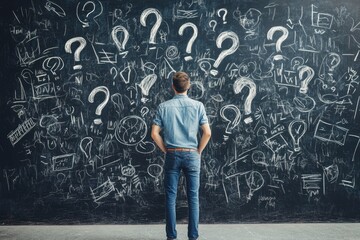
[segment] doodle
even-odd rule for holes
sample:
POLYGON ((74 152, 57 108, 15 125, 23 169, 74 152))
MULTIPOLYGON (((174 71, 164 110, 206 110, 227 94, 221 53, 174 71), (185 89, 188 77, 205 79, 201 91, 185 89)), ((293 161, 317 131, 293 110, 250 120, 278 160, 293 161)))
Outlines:
POLYGON ((288 130, 293 142, 294 146, 294 150, 295 152, 299 152, 301 148, 300 149, 299 142, 302 137, 303 137, 307 130, 307 124, 302 120, 293 120, 289 125, 288 130))
POLYGON ((253 40, 257 38, 259 34, 258 29, 262 13, 257 9, 251 8, 243 15, 241 15, 241 13, 238 8, 234 11, 233 16, 246 31, 246 36, 243 38, 246 40, 253 40))
POLYGON ((133 146, 136 145, 144 139, 147 133, 147 126, 143 119, 137 116, 133 115, 132 116, 128 116, 120 120, 116 127, 115 136, 118 141, 122 144, 129 146, 133 146))
POLYGON ((245 175, 247 185, 249 188, 249 193, 247 197, 248 200, 251 200, 252 196, 253 196, 254 192, 262 188, 264 184, 265 181, 263 177, 260 173, 256 171, 253 171, 248 174, 245 175))
POLYGON ((125 27, 119 25, 119 26, 114 27, 111 33, 112 38, 115 43, 115 44, 119 51, 120 52, 124 51, 129 38, 129 33, 126 28, 123 28, 125 27), (123 33, 123 37, 122 41, 119 40, 117 36, 118 31, 123 33))
POLYGON ((49 57, 44 60, 42 66, 44 70, 50 70, 50 71, 53 75, 57 75, 56 71, 57 72, 63 69, 64 67, 64 63, 62 59, 63 58, 57 57, 49 57))
POLYGON ((149 94, 150 88, 153 86, 157 79, 157 75, 156 74, 152 74, 147 76, 141 81, 141 83, 136 86, 138 86, 140 87, 142 91, 141 91, 143 95, 148 96, 149 94))
MULTIPOLYGON (((241 119, 241 114, 239 109, 234 105, 226 105, 220 109, 220 116, 227 122, 228 122, 225 132, 225 134, 231 134, 231 132, 239 123, 241 119), (226 112, 230 112, 230 109, 233 113, 234 111, 234 114, 229 114, 226 112), (235 116, 231 116, 234 115, 235 113, 235 116)), ((227 140, 228 136, 224 135, 224 140, 227 140)))
POLYGON ((53 171, 61 171, 68 170, 72 169, 74 165, 75 155, 76 154, 64 154, 66 155, 54 156, 52 159, 52 163, 53 171))
POLYGON ((47 1, 45 5, 45 9, 49 11, 49 12, 52 11, 58 16, 61 17, 65 17, 66 15, 65 11, 58 5, 56 3, 49 1, 47 1))

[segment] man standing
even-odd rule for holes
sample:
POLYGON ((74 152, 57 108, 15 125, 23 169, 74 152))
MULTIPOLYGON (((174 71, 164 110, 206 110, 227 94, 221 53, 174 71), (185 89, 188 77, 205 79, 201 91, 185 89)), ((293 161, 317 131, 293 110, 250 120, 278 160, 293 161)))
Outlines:
POLYGON ((208 142, 211 136, 211 132, 205 110, 204 105, 200 102, 192 99, 188 97, 187 93, 190 86, 190 77, 184 72, 178 72, 173 75, 173 82, 172 87, 176 95, 172 99, 162 103, 158 107, 157 112, 152 127, 151 136, 157 145, 165 155, 165 163, 164 167, 165 177, 164 182, 165 186, 166 208, 166 230, 167 240, 173 240, 177 238, 176 223, 176 202, 178 182, 181 171, 184 173, 186 180, 187 198, 189 210, 188 221, 188 236, 189 240, 194 240, 198 239, 199 207, 200 163, 201 154, 208 142), (201 128, 202 135, 199 143, 197 136, 201 128), (163 131, 164 140, 160 134, 163 131))

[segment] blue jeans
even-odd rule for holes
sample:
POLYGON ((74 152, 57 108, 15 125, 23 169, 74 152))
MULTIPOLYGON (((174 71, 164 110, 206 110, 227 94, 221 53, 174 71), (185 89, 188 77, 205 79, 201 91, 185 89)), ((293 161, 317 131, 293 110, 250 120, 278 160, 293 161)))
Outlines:
POLYGON ((165 170, 165 185, 166 207, 166 233, 168 239, 176 239, 177 235, 176 226, 176 202, 178 183, 181 171, 185 174, 186 182, 187 198, 189 211, 188 220, 188 238, 192 240, 198 239, 199 207, 199 197, 200 175, 200 155, 197 151, 189 152, 167 152, 166 154, 164 170, 165 170))

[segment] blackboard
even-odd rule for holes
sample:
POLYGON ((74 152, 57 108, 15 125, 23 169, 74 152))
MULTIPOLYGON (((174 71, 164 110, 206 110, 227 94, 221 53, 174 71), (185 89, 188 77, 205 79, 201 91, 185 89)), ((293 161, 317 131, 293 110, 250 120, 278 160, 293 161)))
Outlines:
MULTIPOLYGON (((360 6, 357 1, 297 1, 175 0, 167 1, 87 0, 75 1, 43 0, 1 2, 0 136, 0 222, 4 224, 22 223, 156 223, 164 221, 163 169, 164 157, 149 136, 152 122, 158 104, 173 97, 171 86, 172 73, 182 70, 190 74, 192 84, 189 96, 204 103, 213 134, 208 146, 202 155, 200 200, 201 222, 280 222, 303 221, 358 221, 360 216, 359 162, 360 158, 360 89, 359 85, 360 47, 360 6)), ((179 221, 187 218, 185 186, 183 176, 180 180, 177 209, 179 221)))

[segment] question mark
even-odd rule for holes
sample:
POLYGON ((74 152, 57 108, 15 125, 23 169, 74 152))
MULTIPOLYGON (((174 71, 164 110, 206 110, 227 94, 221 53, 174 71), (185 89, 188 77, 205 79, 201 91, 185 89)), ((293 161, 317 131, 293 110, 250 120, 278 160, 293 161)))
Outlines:
MULTIPOLYGON (((81 10, 80 8, 79 10, 80 2, 78 4, 76 9, 76 13, 78 20, 82 23, 84 28, 90 26, 88 18, 90 17, 90 15, 94 13, 96 9, 96 7, 95 3, 91 1, 87 1, 83 6, 81 10), (91 10, 86 14, 85 19, 80 19, 83 17, 80 17, 81 13, 85 12, 85 8, 89 5, 91 5, 91 10)), ((102 14, 103 10, 103 6, 102 6, 101 2, 97 1, 100 7, 100 10, 98 14, 93 17, 93 19, 94 19, 102 14)))
POLYGON ((156 35, 159 28, 162 22, 162 17, 160 13, 157 9, 153 8, 148 8, 143 11, 140 17, 140 22, 142 26, 146 27, 146 20, 149 14, 155 14, 157 20, 151 30, 150 34, 149 43, 154 44, 156 44, 156 35))
POLYGON ((231 134, 231 131, 239 124, 241 119, 241 115, 240 111, 235 105, 231 104, 230 105, 226 105, 221 108, 220 111, 220 115, 224 120, 228 122, 228 124, 225 131, 224 140, 226 141, 228 138, 227 134, 231 134), (235 115, 232 120, 225 116, 225 111, 229 112, 230 111, 234 112, 235 114, 235 115))
MULTIPOLYGON (((68 40, 65 45, 65 50, 66 52, 71 54, 72 53, 71 46, 74 42, 79 42, 80 45, 76 50, 74 54, 74 58, 75 62, 79 62, 80 60, 80 54, 83 49, 84 49, 87 44, 85 39, 82 37, 76 37, 68 40)), ((82 66, 80 65, 74 65, 73 67, 74 71, 76 69, 82 69, 82 66)))
MULTIPOLYGON (((221 34, 217 37, 216 42, 217 47, 220 48, 222 47, 222 44, 225 39, 231 39, 232 41, 232 45, 229 49, 225 50, 222 51, 219 55, 217 59, 213 65, 213 67, 217 68, 225 57, 232 54, 233 53, 238 49, 239 45, 239 39, 236 33, 235 33, 231 31, 226 31, 221 33, 219 33, 221 34)), ((215 69, 213 69, 209 72, 214 76, 216 76, 218 73, 219 72, 215 69)))
POLYGON ((329 71, 332 72, 333 72, 336 67, 340 64, 341 60, 340 56, 336 53, 332 52, 333 53, 329 53, 329 55, 327 57, 326 63, 329 67, 329 71))
MULTIPOLYGON (((185 29, 189 27, 193 29, 193 34, 189 41, 187 45, 186 52, 189 54, 191 54, 192 46, 198 35, 198 29, 196 25, 192 23, 189 22, 184 24, 180 27, 178 32, 180 36, 183 36, 183 33, 185 29)), ((190 56, 187 56, 184 58, 186 62, 187 61, 194 59, 190 56)))
POLYGON ((114 27, 111 33, 112 38, 114 41, 117 47, 120 52, 124 50, 127 42, 129 38, 129 33, 125 27, 119 25, 114 27), (123 40, 122 42, 118 40, 117 35, 118 32, 123 32, 124 35, 123 40))
MULTIPOLYGON (((277 53, 281 53, 282 52, 281 48, 282 44, 287 38, 289 33, 287 29, 285 27, 279 26, 275 26, 270 29, 267 34, 267 39, 269 40, 273 40, 273 36, 275 32, 280 31, 278 32, 282 32, 282 36, 276 41, 276 51, 277 53)), ((276 60, 280 60, 283 59, 283 56, 278 54, 279 55, 274 56, 275 61, 276 60)))
POLYGON ((302 79, 303 79, 304 72, 305 73, 307 73, 307 75, 305 79, 301 81, 301 86, 299 92, 305 94, 307 93, 308 89, 308 85, 311 80, 312 80, 315 75, 315 74, 314 70, 310 67, 305 65, 303 65, 298 68, 299 70, 300 68, 299 73, 299 78, 302 79))
POLYGON ((223 24, 227 24, 226 20, 226 16, 228 12, 226 8, 222 8, 218 10, 217 9, 217 14, 220 18, 221 16, 221 12, 224 12, 223 17, 222 15, 223 23, 223 24))
MULTIPOLYGON (((110 96, 110 93, 107 87, 103 86, 99 86, 95 88, 91 91, 91 92, 88 97, 88 100, 90 103, 94 103, 94 97, 98 92, 102 92, 105 93, 106 96, 104 101, 97 107, 95 113, 100 116, 103 109, 109 100, 110 96)), ((97 124, 97 125, 102 123, 102 120, 99 118, 95 119, 94 118, 94 123, 97 124)))
POLYGON ((212 29, 212 31, 215 31, 215 29, 217 25, 217 21, 215 20, 211 20, 209 23, 209 25, 212 29))
MULTIPOLYGON (((237 79, 236 80, 233 85, 233 89, 235 93, 236 94, 240 93, 245 86, 249 88, 249 93, 244 104, 244 107, 245 115, 248 115, 252 113, 251 106, 252 102, 256 95, 256 85, 253 80, 247 77, 241 77, 237 79)), ((252 122, 253 121, 251 117, 252 116, 250 116, 243 120, 247 124, 252 122)))

